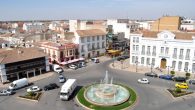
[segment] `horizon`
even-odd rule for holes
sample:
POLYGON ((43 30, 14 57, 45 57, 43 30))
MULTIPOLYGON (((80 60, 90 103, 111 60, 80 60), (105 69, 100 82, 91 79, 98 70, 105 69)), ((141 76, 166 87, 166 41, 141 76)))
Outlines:
POLYGON ((159 18, 165 15, 174 16, 183 16, 188 18, 195 19, 195 13, 193 13, 194 9, 193 8, 193 4, 195 4, 195 1, 191 0, 185 0, 187 1, 179 0, 157 0, 159 1, 153 0, 106 0, 108 1, 102 0, 47 0, 27 0, 29 1, 23 0, 8 0, 4 1, 0 1, 0 11, 1 15, 0 17, 0 21, 31 21, 36 20, 40 21, 41 20, 45 21, 49 20, 68 20, 72 19, 89 20, 98 20, 117 19, 146 20, 154 20, 159 18))

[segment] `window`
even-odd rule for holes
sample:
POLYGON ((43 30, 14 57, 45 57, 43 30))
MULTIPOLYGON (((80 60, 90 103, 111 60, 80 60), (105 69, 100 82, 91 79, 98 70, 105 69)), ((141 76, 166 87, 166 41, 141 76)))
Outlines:
POLYGON ((141 64, 144 64, 144 57, 142 57, 141 60, 141 64))
POLYGON ((87 37, 87 42, 90 42, 90 37, 87 37))
POLYGON ((147 49, 147 55, 148 55, 152 54, 150 52, 150 46, 148 46, 147 49))
POLYGON ((164 47, 161 47, 161 54, 164 54, 164 47))
POLYGON ((88 47, 88 51, 92 50, 91 49, 91 45, 89 44, 86 46, 88 47))
POLYGON ((102 48, 105 48, 105 43, 104 45, 105 42, 103 40, 102 44, 102 48))
POLYGON ((137 46, 133 45, 133 51, 135 51, 136 47, 137 46))
POLYGON ((139 43, 139 37, 136 37, 136 43, 139 43))
POLYGON ((100 48, 99 43, 98 41, 97 43, 97 49, 99 49, 100 48))
POLYGON ((185 66, 184 69, 187 73, 188 69, 189 63, 187 62, 185 62, 185 66))
POLYGON ((150 58, 147 58, 146 64, 149 65, 150 65, 150 58))
POLYGON ((95 41, 95 37, 93 35, 92 40, 93 41, 95 41))
MULTIPOLYGON (((82 45, 81 48, 81 52, 84 52, 84 45, 82 45)), ((67 53, 68 55, 68 52, 67 53)))
POLYGON ((97 41, 99 41, 99 36, 97 36, 97 41))
POLYGON ((136 38, 136 37, 133 37, 133 41, 135 44, 136 38))
POLYGON ((166 55, 170 54, 169 53, 169 47, 166 47, 165 52, 166 55))
POLYGON ((135 63, 135 56, 132 56, 132 63, 135 63))
POLYGON ((105 36, 102 36, 102 40, 105 40, 105 36))
POLYGON ((73 51, 71 49, 69 52, 70 54, 68 55, 73 55, 73 51))
POLYGON ((142 49, 142 50, 141 54, 144 55, 145 55, 145 46, 143 44, 142 49))
POLYGON ((193 63, 192 66, 192 73, 194 73, 195 71, 195 63, 193 63))
POLYGON ((182 66, 182 62, 180 61, 179 60, 178 69, 179 70, 181 70, 182 66))
POLYGON ((180 52, 179 59, 183 59, 183 53, 184 49, 180 49, 180 52))
POLYGON ((156 46, 153 46, 153 51, 152 55, 155 56, 156 56, 156 46))
POLYGON ((95 43, 92 43, 92 50, 95 50, 95 43))
POLYGON ((186 55, 185 59, 188 60, 190 59, 190 49, 187 49, 186 54, 186 55))
POLYGON ((81 43, 85 43, 84 38, 81 38, 81 43))
POLYGON ((177 48, 175 48, 174 47, 173 58, 177 58, 177 48))
POLYGON ((152 64, 154 67, 155 63, 155 58, 152 58, 152 64))
POLYGON ((139 45, 136 45, 136 51, 139 51, 139 45))
POLYGON ((176 63, 176 61, 172 61, 172 68, 175 69, 176 63))

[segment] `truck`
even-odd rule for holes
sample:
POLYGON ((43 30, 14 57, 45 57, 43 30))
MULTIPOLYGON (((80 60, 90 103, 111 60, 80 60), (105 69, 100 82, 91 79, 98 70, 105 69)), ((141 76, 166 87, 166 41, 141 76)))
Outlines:
POLYGON ((69 100, 70 97, 74 91, 77 86, 77 84, 76 79, 69 79, 62 85, 60 93, 60 99, 63 100, 69 100))
POLYGON ((9 89, 14 90, 24 87, 29 85, 27 78, 21 78, 23 79, 19 79, 14 81, 10 84, 9 89))

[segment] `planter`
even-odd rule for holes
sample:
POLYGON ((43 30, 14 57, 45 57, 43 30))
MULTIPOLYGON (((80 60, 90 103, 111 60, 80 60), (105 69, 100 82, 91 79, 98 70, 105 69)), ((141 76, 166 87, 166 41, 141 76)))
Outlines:
POLYGON ((39 101, 41 96, 42 96, 42 92, 37 92, 37 94, 36 92, 34 96, 25 95, 23 96, 19 96, 19 98, 30 100, 35 101, 39 101))
POLYGON ((168 89, 167 89, 172 95, 172 96, 176 97, 180 97, 186 95, 194 93, 192 92, 184 91, 178 92, 180 93, 176 92, 176 90, 168 89))

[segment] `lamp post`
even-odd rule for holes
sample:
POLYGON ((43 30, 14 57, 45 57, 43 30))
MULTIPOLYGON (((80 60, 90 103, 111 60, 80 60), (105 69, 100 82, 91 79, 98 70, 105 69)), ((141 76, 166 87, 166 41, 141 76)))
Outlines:
POLYGON ((136 66, 136 73, 138 70, 138 65, 139 61, 138 63, 138 57, 137 57, 135 62, 136 66))
POLYGON ((166 66, 168 71, 168 76, 169 74, 169 70, 170 66, 166 66))
POLYGON ((153 71, 152 72, 153 68, 153 63, 149 64, 151 65, 151 69, 150 67, 151 70, 151 74, 153 71))

